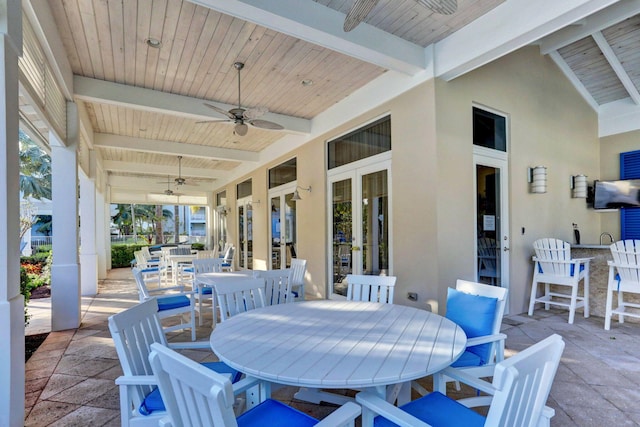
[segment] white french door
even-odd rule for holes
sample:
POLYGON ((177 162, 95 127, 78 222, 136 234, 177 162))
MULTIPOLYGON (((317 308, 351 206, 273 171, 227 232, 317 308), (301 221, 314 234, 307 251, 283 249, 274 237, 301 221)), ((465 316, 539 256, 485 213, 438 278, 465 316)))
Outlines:
POLYGON ((329 297, 346 296, 346 288, 345 275, 350 274, 387 275, 391 274, 391 248, 390 205, 391 171, 390 152, 379 156, 359 161, 329 172, 328 180, 329 200, 328 212, 329 224, 328 242, 330 265, 330 279, 329 297))
POLYGON ((271 269, 289 268, 291 265, 291 258, 296 256, 296 237, 297 233, 296 226, 296 203, 293 199, 293 195, 296 187, 295 183, 282 188, 278 187, 278 189, 269 191, 270 209, 270 237, 271 269))
POLYGON ((252 203, 251 196, 247 198, 240 199, 237 201, 238 215, 238 233, 239 245, 237 253, 239 269, 253 269, 253 264, 252 247, 253 243, 252 228, 252 213, 252 203))

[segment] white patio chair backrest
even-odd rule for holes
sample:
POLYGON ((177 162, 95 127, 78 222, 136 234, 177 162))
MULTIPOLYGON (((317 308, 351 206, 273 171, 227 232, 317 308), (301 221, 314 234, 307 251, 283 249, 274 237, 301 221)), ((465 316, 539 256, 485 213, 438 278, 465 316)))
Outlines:
POLYGON ((533 245, 536 258, 538 259, 539 265, 543 273, 547 276, 554 276, 571 277, 571 264, 567 262, 571 260, 571 252, 569 243, 555 238, 543 238, 535 241, 533 245), (564 262, 555 262, 557 261, 566 261, 564 262))
POLYGON ((292 276, 291 278, 292 286, 304 285, 304 276, 305 276, 307 260, 298 258, 292 258, 291 263, 292 276))
POLYGON ((171 256, 172 255, 190 255, 191 253, 191 251, 190 246, 188 247, 183 247, 171 248, 169 252, 171 256))
MULTIPOLYGON (((616 242, 610 245, 610 249, 613 257, 613 263, 619 276, 621 285, 623 282, 634 283, 636 288, 640 287, 640 240, 625 240, 616 242)), ((640 293, 640 288, 635 290, 640 293)), ((621 290, 625 290, 622 286, 621 286, 621 290)), ((629 286, 630 285, 626 285, 625 288, 629 286)))
POLYGON ((500 427, 522 426, 534 427, 538 425, 538 421, 548 397, 559 363, 565 344, 561 336, 555 334, 496 365, 492 384, 497 390, 492 399, 485 425, 500 427))
MULTIPOLYGON (((158 307, 155 299, 150 299, 109 317, 108 322, 109 328, 123 372, 125 377, 154 375, 148 359, 151 344, 156 343, 168 345, 157 313, 158 307)), ((120 409, 131 413, 132 408, 138 408, 146 395, 152 391, 153 385, 136 385, 129 388, 129 395, 132 401, 126 403, 130 407, 120 409)))
POLYGON ((192 245, 190 244, 178 244, 178 248, 184 249, 188 249, 190 252, 192 248, 192 245))
POLYGON ((145 283, 142 271, 140 268, 137 267, 132 269, 132 271, 136 284, 139 296, 139 302, 143 302, 151 298, 152 298, 145 283))
POLYGON ((144 246, 139 250, 141 250, 144 257, 147 261, 151 259, 152 257, 150 250, 148 246, 144 246))
POLYGON ((507 288, 489 285, 458 279, 456 283, 456 290, 467 293, 467 294, 476 295, 497 299, 495 316, 492 329, 492 334, 496 334, 500 333, 503 318, 506 304, 506 300, 508 292, 507 288))
POLYGON ((265 306, 264 287, 264 279, 247 278, 242 280, 236 280, 224 283, 216 283, 215 290, 218 300, 220 310, 221 322, 237 314, 241 313, 265 306))
POLYGON ((222 271, 223 260, 219 258, 206 258, 204 259, 195 259, 191 262, 193 263, 194 274, 197 274, 213 272, 218 272, 222 271))
POLYGON ((214 250, 201 250, 197 252, 197 259, 204 259, 213 258, 217 257, 216 251, 214 250))
POLYGON ((346 279, 348 284, 347 295, 347 300, 359 301, 376 302, 393 304, 394 295, 394 291, 396 280, 396 276, 380 276, 347 274, 346 279))
POLYGON ((202 366, 195 362, 164 346, 154 343, 151 347, 152 351, 149 358, 167 411, 171 418, 171 427, 201 427, 212 426, 237 427, 237 422, 233 410, 234 398, 232 385, 228 378, 202 366))
POLYGON ((137 251, 134 251, 134 255, 137 267, 143 269, 141 268, 146 268, 147 264, 147 261, 144 256, 141 250, 137 251))
POLYGON ((293 302, 293 297, 291 293, 291 278, 293 273, 292 269, 277 269, 273 270, 263 271, 258 270, 254 271, 254 278, 263 280, 264 284, 264 289, 265 305, 269 306, 279 304, 289 303, 293 302))

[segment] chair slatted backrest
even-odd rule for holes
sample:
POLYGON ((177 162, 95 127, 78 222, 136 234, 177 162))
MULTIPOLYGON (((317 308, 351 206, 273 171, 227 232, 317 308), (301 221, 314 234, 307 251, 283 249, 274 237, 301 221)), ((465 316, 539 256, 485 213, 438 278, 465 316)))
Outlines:
POLYGON ((621 282, 630 282, 640 284, 640 240, 626 240, 616 242, 610 245, 610 249, 612 254, 613 260, 616 270, 621 282))
POLYGON ((221 321, 224 321, 237 314, 241 313, 265 306, 264 287, 264 279, 247 278, 240 280, 234 280, 227 283, 215 283, 215 291, 217 296, 220 309, 221 321))
POLYGON ((262 279, 264 282, 264 289, 265 305, 269 306, 279 304, 289 303, 293 302, 293 298, 291 295, 291 278, 293 273, 291 269, 277 269, 273 270, 263 271, 256 270, 254 273, 254 278, 262 279))
POLYGON ((192 261, 193 264, 194 274, 197 274, 213 272, 221 272, 222 268, 223 260, 219 258, 206 258, 204 259, 196 259, 192 261))
MULTIPOLYGON (((120 363, 125 376, 137 376, 154 375, 148 359, 151 344, 156 343, 168 345, 157 313, 158 307, 155 299, 151 299, 109 317, 108 322, 110 332, 113 339, 120 363)), ((147 385, 138 385, 132 393, 132 407, 139 407, 145 396, 152 391, 153 386, 147 385)))
POLYGON ((492 427, 510 427, 514 426, 529 427, 534 427, 538 425, 538 421, 548 397, 564 347, 564 342, 561 336, 555 334, 535 344, 523 351, 501 362, 496 366, 493 379, 493 385, 497 390, 492 400, 485 424, 492 427))
POLYGON ((140 303, 152 298, 147 288, 143 276, 141 268, 134 267, 132 271, 136 284, 139 296, 140 303))
POLYGON ((153 344, 151 354, 149 358, 158 382, 158 386, 173 427, 205 427, 209 426, 236 427, 237 423, 233 409, 234 397, 231 382, 224 376, 212 371, 168 348, 158 344, 153 344))
POLYGON ((358 301, 388 303, 393 305, 394 295, 394 291, 396 280, 396 276, 384 276, 362 275, 356 275, 350 274, 345 277, 348 284, 347 295, 347 300, 358 301))
POLYGON ((565 262, 554 262, 557 261, 571 261, 571 255, 570 244, 561 240, 552 238, 537 239, 533 244, 536 256, 538 260, 540 268, 545 275, 550 275, 567 277, 571 276, 571 263, 565 262))
POLYGON ((217 256, 217 251, 215 250, 201 250, 197 252, 197 259, 203 259, 216 258, 217 256))
POLYGON ((171 248, 169 252, 170 255, 191 255, 191 250, 190 246, 188 247, 183 247, 171 248))
POLYGON ((292 274, 291 281, 292 285, 300 285, 304 284, 304 278, 306 270, 306 266, 307 260, 303 259, 295 258, 291 260, 291 266, 292 274))

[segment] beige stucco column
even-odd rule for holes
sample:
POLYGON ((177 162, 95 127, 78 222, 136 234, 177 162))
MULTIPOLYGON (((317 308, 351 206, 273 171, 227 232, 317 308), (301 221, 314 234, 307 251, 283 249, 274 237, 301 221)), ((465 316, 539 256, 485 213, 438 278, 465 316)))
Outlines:
POLYGON ((52 330, 56 331, 75 328, 79 327, 81 318, 80 279, 80 271, 78 257, 79 230, 78 223, 78 177, 77 156, 78 134, 77 130, 78 119, 77 108, 74 103, 67 102, 67 138, 66 145, 51 131, 50 136, 52 167, 52 190, 53 208, 52 223, 53 235, 52 244, 53 250, 52 281, 51 288, 52 330))
POLYGON ((0 353, 0 426, 21 427, 24 423, 24 383, 25 379, 24 362, 24 300, 19 289, 19 168, 18 141, 18 58, 21 54, 22 40, 21 15, 21 3, 13 0, 0 0, 0 33, 2 37, 0 43, 0 214, 0 339, 3 349, 0 353))

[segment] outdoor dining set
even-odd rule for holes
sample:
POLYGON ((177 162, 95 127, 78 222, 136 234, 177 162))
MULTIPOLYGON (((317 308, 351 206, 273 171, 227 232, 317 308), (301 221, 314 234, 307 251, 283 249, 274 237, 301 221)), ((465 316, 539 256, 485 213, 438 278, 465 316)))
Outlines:
MULTIPOLYGON (((357 418, 362 426, 549 426, 555 410, 545 406, 564 346, 563 338, 555 334, 508 358, 503 357, 506 335, 500 332, 509 290, 505 288, 460 279, 448 290, 446 312, 443 316, 413 307, 393 303, 396 277, 347 274, 347 298, 338 300, 305 300, 304 284, 307 261, 295 258, 288 268, 267 271, 233 270, 233 246, 219 252, 192 252, 190 248, 173 248, 153 255, 146 247, 137 253, 133 271, 141 303, 109 318, 109 325, 124 375, 118 378, 122 425, 247 426, 351 426, 357 418), (320 421, 271 397, 271 393, 284 385, 296 387, 295 399, 316 404, 328 401, 338 408, 320 421), (208 340, 195 341, 196 316, 201 326, 205 312, 211 312, 213 329, 208 340), (199 363, 178 351, 193 349, 211 349, 219 361, 199 363), (478 392, 470 398, 454 400, 447 395, 447 384, 458 387, 462 382, 478 392), (166 333, 180 329, 191 329, 191 342, 168 342, 166 333), (419 380, 431 376, 433 389, 428 391, 419 380)), ((565 296, 571 324, 576 309, 582 307, 586 318, 589 314, 589 259, 571 259, 569 244, 555 239, 536 240, 530 311, 540 302, 546 308, 565 296), (561 294, 549 285, 572 286, 571 294, 561 294), (545 294, 537 296, 538 283, 545 283, 545 294), (578 282, 583 281, 584 295, 578 296, 578 282)), ((610 246, 618 253, 611 265, 606 324, 609 329, 611 315, 628 316, 622 294, 630 289, 637 290, 640 241, 623 241, 610 246), (620 295, 617 309, 610 308, 613 291, 620 295)))

